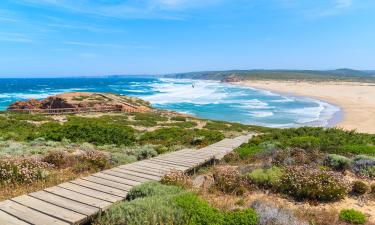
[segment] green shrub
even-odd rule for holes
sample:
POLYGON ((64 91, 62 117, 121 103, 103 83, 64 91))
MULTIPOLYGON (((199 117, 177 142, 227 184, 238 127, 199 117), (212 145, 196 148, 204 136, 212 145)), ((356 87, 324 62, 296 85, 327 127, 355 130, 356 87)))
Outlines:
POLYGON ((283 175, 283 170, 278 167, 274 166, 268 169, 257 169, 248 174, 248 178, 254 183, 262 187, 273 187, 278 185, 280 181, 280 179, 283 175))
POLYGON ((223 224, 224 218, 223 214, 218 210, 212 207, 205 201, 201 199, 196 195, 192 193, 187 193, 174 197, 173 201, 177 206, 183 210, 183 218, 184 224, 195 225, 219 225, 223 224))
POLYGON ((243 145, 241 146, 234 151, 238 154, 241 159, 244 159, 252 156, 262 151, 263 149, 259 146, 255 146, 243 145))
POLYGON ((349 169, 351 165, 352 161, 352 160, 346 157, 340 155, 332 154, 328 154, 324 160, 324 165, 330 167, 335 170, 342 171, 349 169))
POLYGON ((157 156, 158 154, 156 150, 155 151, 154 146, 150 145, 144 145, 146 146, 142 146, 136 153, 137 155, 137 159, 140 160, 152 158, 157 156))
POLYGON ((284 148, 292 147, 291 144, 298 146, 296 147, 308 147, 312 146, 316 147, 317 143, 317 140, 319 140, 319 149, 326 152, 339 154, 344 153, 348 153, 341 147, 350 145, 355 146, 375 146, 375 135, 367 134, 357 133, 353 131, 346 131, 341 129, 331 128, 329 129, 317 127, 299 127, 301 128, 278 129, 274 129, 270 130, 265 134, 260 135, 253 139, 255 140, 250 140, 249 143, 257 145, 263 142, 271 142, 276 143, 278 147, 284 148), (305 139, 305 137, 313 137, 311 138, 307 138, 308 144, 307 146, 305 145, 304 140, 298 139, 300 137, 304 137, 301 139, 305 139), (298 138, 292 141, 290 141, 294 138, 298 138))
POLYGON ((116 153, 111 153, 111 161, 116 165, 122 165, 130 163, 137 161, 137 157, 133 155, 129 155, 125 153, 119 152, 114 152, 116 153))
POLYGON ((159 224, 168 225, 184 225, 183 218, 183 211, 175 205, 171 198, 173 197, 166 195, 168 196, 154 196, 146 198, 139 198, 129 202, 121 202, 114 205, 107 210, 105 214, 98 218, 94 223, 96 225, 155 225, 159 224))
POLYGON ((224 131, 229 129, 230 125, 224 122, 216 121, 212 121, 214 122, 207 122, 205 126, 204 127, 205 129, 214 130, 222 130, 224 131))
POLYGON ((219 167, 214 169, 213 174, 215 187, 219 190, 230 194, 243 194, 244 190, 244 181, 241 176, 239 172, 235 168, 227 166, 228 167, 219 167))
POLYGON ((81 142, 79 143, 87 142, 99 145, 109 144, 126 145, 130 145, 134 143, 135 139, 134 133, 134 129, 130 127, 122 125, 116 124, 111 124, 104 122, 100 120, 94 120, 90 118, 84 118, 72 117, 69 121, 61 125, 58 123, 53 122, 47 123, 42 125, 39 130, 38 135, 45 138, 49 140, 60 141, 64 139, 68 139, 74 142, 81 142))
POLYGON ((225 220, 224 224, 227 225, 256 225, 258 221, 257 220, 257 215, 256 213, 253 209, 249 208, 248 209, 240 210, 239 209, 229 212, 225 213, 225 220))
MULTIPOLYGON (((225 137, 222 132, 217 131, 213 131, 205 129, 202 129, 198 130, 194 130, 194 137, 203 137, 203 139, 202 143, 199 144, 202 146, 206 146, 220 141, 224 139, 225 137)), ((192 143, 192 141, 189 142, 192 143)))
POLYGON ((294 167, 286 169, 284 174, 281 178, 278 188, 278 190, 293 197, 297 200, 307 200, 324 201, 324 202, 341 200, 347 195, 348 191, 348 186, 345 180, 338 174, 326 171, 303 167, 294 167))
POLYGON ((288 144, 292 147, 295 147, 304 149, 308 150, 315 149, 319 149, 320 145, 320 141, 319 138, 311 136, 301 136, 299 137, 294 137, 290 140, 290 144, 288 144))
POLYGON ((180 193, 184 191, 180 187, 164 185, 159 183, 160 182, 148 182, 131 188, 126 198, 128 200, 133 200, 139 198, 149 197, 154 196, 175 195, 180 193))
POLYGON ((353 181, 352 188, 352 193, 356 195, 362 195, 366 193, 369 189, 368 185, 362 181, 355 181, 354 183, 353 181))
POLYGON ((173 116, 175 117, 171 117, 172 122, 173 121, 177 121, 184 122, 188 119, 186 117, 180 116, 173 116))
POLYGON ((192 128, 197 126, 197 123, 192 121, 189 121, 185 122, 180 122, 174 123, 170 123, 164 124, 167 126, 174 126, 182 128, 192 128))
POLYGON ((147 132, 141 136, 140 140, 142 143, 146 143, 160 145, 168 146, 177 145, 193 145, 197 143, 194 143, 195 138, 201 138, 201 141, 197 144, 202 145, 208 145, 219 141, 224 139, 224 135, 218 131, 200 130, 197 129, 191 130, 174 127, 169 128, 162 128, 151 132, 147 132))
POLYGON ((363 224, 366 222, 366 218, 364 214, 361 212, 357 211, 353 209, 344 209, 340 211, 339 218, 342 221, 352 224, 363 224))
POLYGON ((375 155, 375 146, 373 145, 345 145, 340 148, 340 150, 341 152, 346 153, 356 154, 356 155, 360 154, 371 155, 375 155))
POLYGON ((355 173, 362 176, 370 178, 374 178, 375 176, 375 157, 372 157, 364 155, 359 155, 354 158, 352 168, 355 173))

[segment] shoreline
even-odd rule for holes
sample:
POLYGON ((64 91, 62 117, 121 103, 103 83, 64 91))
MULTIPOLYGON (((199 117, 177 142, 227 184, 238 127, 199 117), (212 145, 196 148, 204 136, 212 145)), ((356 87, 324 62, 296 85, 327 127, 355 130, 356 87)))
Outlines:
POLYGON ((232 84, 270 91, 281 94, 294 96, 311 98, 322 101, 340 108, 328 121, 329 125, 335 123, 335 127, 341 128, 347 130, 355 130, 359 132, 375 134, 375 85, 370 83, 346 82, 320 82, 298 81, 286 81, 264 80, 250 80, 248 81, 232 82, 232 84))

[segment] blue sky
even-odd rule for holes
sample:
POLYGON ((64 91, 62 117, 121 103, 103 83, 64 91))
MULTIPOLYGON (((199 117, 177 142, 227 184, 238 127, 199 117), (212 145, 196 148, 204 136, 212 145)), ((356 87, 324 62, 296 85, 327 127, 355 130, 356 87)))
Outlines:
POLYGON ((207 70, 250 69, 329 69, 340 68, 375 69, 375 0, 370 0, 0 0, 0 76, 4 77, 97 75, 118 74, 155 74, 207 70))

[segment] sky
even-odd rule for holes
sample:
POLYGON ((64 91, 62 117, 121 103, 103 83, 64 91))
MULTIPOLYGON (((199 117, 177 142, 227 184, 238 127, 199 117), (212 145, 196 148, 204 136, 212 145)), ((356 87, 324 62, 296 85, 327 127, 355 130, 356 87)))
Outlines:
POLYGON ((370 0, 0 0, 0 77, 63 76, 87 76, 125 74, 160 74, 195 71, 242 69, 331 69, 339 68, 375 69, 375 0, 370 0))

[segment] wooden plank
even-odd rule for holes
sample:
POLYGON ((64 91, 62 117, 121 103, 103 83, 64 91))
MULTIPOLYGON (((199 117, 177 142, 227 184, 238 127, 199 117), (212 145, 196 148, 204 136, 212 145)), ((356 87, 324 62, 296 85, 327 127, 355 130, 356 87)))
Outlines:
POLYGON ((152 164, 147 164, 149 163, 142 161, 138 161, 140 162, 134 163, 131 165, 134 166, 141 168, 146 168, 151 170, 151 169, 158 172, 164 173, 169 172, 174 169, 167 167, 169 168, 167 168, 163 166, 152 164))
POLYGON ((173 160, 169 160, 157 159, 153 159, 149 161, 153 162, 162 163, 163 163, 171 165, 182 166, 188 168, 192 167, 193 166, 197 165, 197 163, 186 163, 173 160))
POLYGON ((37 192, 31 193, 29 195, 33 197, 58 206, 80 213, 87 216, 90 216, 99 212, 100 210, 101 209, 95 207, 72 200, 56 195, 50 193, 45 191, 41 191, 37 192))
POLYGON ((145 163, 149 163, 159 165, 170 167, 171 169, 178 170, 187 170, 191 168, 188 166, 172 165, 170 163, 166 162, 155 161, 151 160, 147 160, 146 162, 145 160, 145 163))
POLYGON ((137 185, 140 183, 130 180, 107 174, 101 173, 97 173, 92 175, 92 176, 97 177, 108 180, 115 182, 116 182, 128 185, 132 187, 137 185))
POLYGON ((88 176, 90 177, 85 177, 81 178, 81 179, 89 181, 100 184, 110 187, 116 188, 121 190, 128 191, 132 188, 131 186, 116 182, 100 178, 92 176, 88 176))
POLYGON ((102 173, 108 174, 110 175, 119 177, 130 180, 137 182, 138 182, 138 184, 149 181, 152 181, 149 179, 143 178, 127 174, 118 172, 111 170, 105 170, 107 171, 103 171, 102 173))
POLYGON ((45 191, 68 199, 78 201, 81 203, 96 207, 102 210, 106 209, 107 208, 111 205, 111 202, 92 197, 79 193, 63 188, 56 186, 54 187, 45 189, 45 191))
POLYGON ((171 165, 167 163, 159 162, 157 162, 149 160, 144 160, 146 161, 142 161, 142 163, 155 165, 160 166, 167 168, 169 168, 171 170, 186 170, 189 168, 185 166, 183 166, 171 165))
POLYGON ((79 179, 69 182, 71 183, 85 187, 109 194, 114 195, 125 198, 127 194, 127 191, 122 190, 110 187, 92 182, 80 179, 79 179))
POLYGON ((60 187, 86 195, 100 199, 114 203, 121 200, 124 199, 118 196, 117 196, 102 192, 92 189, 78 185, 70 183, 64 183, 57 186, 60 187))
POLYGON ((0 211, 0 224, 3 225, 30 225, 30 224, 18 219, 15 217, 2 211, 0 211))
POLYGON ((38 199, 30 196, 24 195, 11 199, 14 201, 18 203, 28 207, 34 210, 59 219, 69 223, 70 224, 78 224, 84 221, 86 221, 87 217, 88 216, 66 209, 47 202, 38 199))
POLYGON ((129 171, 140 172, 151 175, 158 176, 163 176, 165 173, 157 171, 158 170, 153 170, 149 168, 134 166, 136 165, 124 165, 126 166, 121 166, 117 167, 117 168, 129 170, 129 171))
POLYGON ((0 202, 0 209, 5 212, 12 215, 17 218, 28 223, 35 225, 68 225, 70 224, 66 222, 47 215, 34 210, 15 202, 9 200, 5 200, 7 201, 0 202))
POLYGON ((142 172, 137 172, 121 168, 113 168, 112 171, 120 172, 123 173, 136 176, 148 179, 157 181, 160 180, 160 175, 158 176, 146 174, 142 172))
POLYGON ((208 160, 204 158, 196 159, 192 159, 184 157, 185 158, 163 158, 153 159, 156 160, 169 161, 178 163, 191 164, 199 164, 204 162, 208 160))

